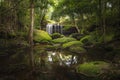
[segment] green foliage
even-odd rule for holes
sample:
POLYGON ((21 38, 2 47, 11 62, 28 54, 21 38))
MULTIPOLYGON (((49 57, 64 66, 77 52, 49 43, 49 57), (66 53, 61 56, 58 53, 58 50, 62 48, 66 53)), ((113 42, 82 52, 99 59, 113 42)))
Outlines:
MULTIPOLYGON (((49 9, 52 4, 53 6, 53 0, 36 0, 34 4, 35 6, 35 24, 36 28, 39 28, 44 29, 45 26, 47 21, 47 20, 50 18, 46 16, 49 14, 49 9)), ((50 13, 50 15, 51 15, 51 14, 50 13)))
POLYGON ((101 36, 99 40, 100 43, 101 41, 101 43, 105 41, 106 42, 112 41, 114 38, 114 34, 106 34, 104 38, 104 35, 101 36))
POLYGON ((58 38, 53 40, 54 43, 64 43, 72 41, 76 41, 76 39, 69 37, 64 37, 62 38, 58 38))
POLYGON ((66 48, 77 45, 82 46, 82 43, 79 41, 71 41, 63 44, 63 48, 66 48))
POLYGON ((63 30, 67 30, 72 27, 69 25, 65 25, 63 28, 63 30))
POLYGON ((113 0, 115 1, 109 0, 80 0, 82 1, 74 0, 75 1, 69 0, 61 0, 63 1, 59 1, 58 5, 56 6, 54 11, 53 14, 53 19, 57 20, 55 19, 57 18, 58 22, 61 18, 65 18, 67 15, 68 19, 67 22, 66 22, 67 21, 62 22, 63 24, 65 22, 65 26, 66 25, 68 24, 78 26, 78 27, 81 31, 81 33, 85 33, 84 32, 88 34, 87 28, 90 29, 92 29, 92 31, 89 31, 94 33, 95 30, 99 35, 94 34, 92 35, 90 34, 92 37, 88 37, 92 39, 88 40, 93 43, 95 42, 93 41, 98 42, 107 42, 112 40, 113 39, 112 36, 114 35, 110 34, 111 35, 107 34, 110 32, 109 29, 110 27, 115 28, 116 33, 120 34, 119 31, 120 30, 119 27, 120 20, 119 17, 120 12, 118 11, 120 11, 119 4, 120 3, 119 0, 113 0), (93 29, 92 25, 96 25, 98 27, 94 27, 93 29))
POLYGON ((47 42, 52 40, 52 39, 47 32, 40 30, 34 30, 34 39, 32 39, 36 42, 47 42))
POLYGON ((109 69, 109 63, 101 61, 93 61, 95 62, 90 62, 81 64, 77 66, 77 72, 83 73, 88 75, 91 76, 97 75, 101 73, 103 69, 109 69))
POLYGON ((102 43, 100 40, 100 34, 97 33, 99 32, 94 31, 92 32, 88 35, 86 35, 79 40, 84 43, 85 45, 89 44, 87 45, 91 44, 102 43))

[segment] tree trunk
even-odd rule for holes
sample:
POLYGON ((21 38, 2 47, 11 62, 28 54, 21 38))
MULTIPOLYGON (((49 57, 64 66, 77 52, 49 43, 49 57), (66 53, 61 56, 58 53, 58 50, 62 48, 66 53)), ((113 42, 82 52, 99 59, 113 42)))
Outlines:
MULTIPOLYGON (((99 6, 98 10, 99 9, 98 13, 99 21, 99 26, 102 28, 102 1, 100 0, 99 0, 98 4, 99 6)), ((102 30, 103 29, 101 29, 101 30, 102 30)))
POLYGON ((82 12, 81 13, 81 17, 82 21, 80 22, 82 22, 81 27, 81 34, 85 33, 84 32, 84 16, 82 12))
POLYGON ((103 13, 102 11, 103 16, 102 20, 103 22, 103 39, 104 43, 106 43, 105 39, 106 31, 106 21, 105 17, 107 16, 105 16, 106 10, 106 3, 107 2, 103 1, 103 13))
POLYGON ((42 10, 41 16, 40 19, 40 30, 42 30, 42 26, 45 15, 45 10, 42 10))
POLYGON ((29 49, 30 53, 29 51, 30 57, 30 64, 33 72, 34 70, 34 64, 33 51, 33 33, 34 19, 34 0, 30 0, 30 16, 31 22, 29 32, 29 39, 30 49, 29 47, 30 51, 29 49))
POLYGON ((34 5, 33 0, 31 0, 30 5, 30 16, 31 22, 29 32, 29 44, 32 45, 33 45, 33 32, 34 20, 34 5))
POLYGON ((80 31, 77 24, 76 20, 74 18, 74 24, 76 28, 78 33, 80 33, 80 31))

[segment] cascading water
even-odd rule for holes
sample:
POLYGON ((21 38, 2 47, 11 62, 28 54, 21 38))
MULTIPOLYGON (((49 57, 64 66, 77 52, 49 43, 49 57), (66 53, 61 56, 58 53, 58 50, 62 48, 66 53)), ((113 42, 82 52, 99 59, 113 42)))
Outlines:
POLYGON ((51 24, 47 24, 46 29, 46 31, 50 34, 52 34, 53 30, 52 32, 53 28, 52 30, 52 25, 51 24))
POLYGON ((46 29, 46 30, 49 34, 58 33, 63 34, 63 29, 62 31, 63 26, 59 25, 47 24, 46 29))

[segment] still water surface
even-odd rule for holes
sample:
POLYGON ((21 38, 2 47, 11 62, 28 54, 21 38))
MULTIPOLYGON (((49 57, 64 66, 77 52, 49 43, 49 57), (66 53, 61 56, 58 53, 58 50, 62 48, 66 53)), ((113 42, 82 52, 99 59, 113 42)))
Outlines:
POLYGON ((0 57, 0 80, 80 80, 81 77, 77 74, 76 73, 76 65, 86 62, 90 61, 94 58, 91 58, 84 54, 76 54, 68 51, 62 50, 46 50, 44 46, 35 46, 35 47, 30 49, 26 48, 20 49, 22 48, 16 48, 8 49, 4 50, 1 56, 0 57))

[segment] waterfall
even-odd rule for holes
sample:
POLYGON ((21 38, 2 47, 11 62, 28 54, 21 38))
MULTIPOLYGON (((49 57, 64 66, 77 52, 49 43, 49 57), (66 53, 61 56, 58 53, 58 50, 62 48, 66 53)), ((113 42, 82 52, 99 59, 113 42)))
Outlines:
POLYGON ((57 31, 57 26, 55 25, 54 24, 55 28, 55 34, 57 31))
POLYGON ((59 25, 47 24, 46 26, 46 30, 48 33, 49 34, 58 33, 63 34, 63 29, 62 31, 63 27, 64 26, 59 25))
POLYGON ((63 27, 64 26, 60 26, 60 33, 63 34, 63 29, 62 31, 63 27))
POLYGON ((52 30, 53 27, 52 26, 54 25, 48 24, 47 23, 46 30, 49 34, 52 34, 53 32, 53 28, 52 30))

